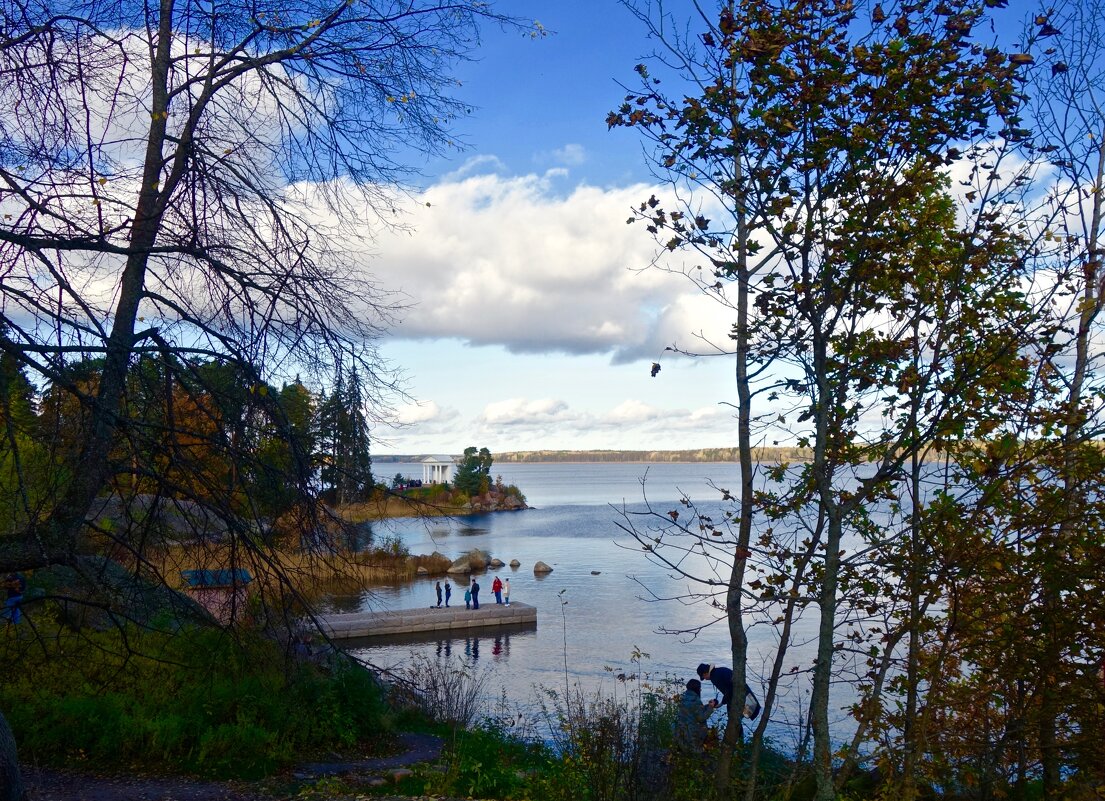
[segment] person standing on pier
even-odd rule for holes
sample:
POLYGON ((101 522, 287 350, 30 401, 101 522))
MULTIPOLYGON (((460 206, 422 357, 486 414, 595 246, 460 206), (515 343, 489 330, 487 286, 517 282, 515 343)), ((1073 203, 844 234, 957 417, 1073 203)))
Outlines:
POLYGON ((452 591, 452 586, 448 579, 446 579, 444 587, 444 591, 445 607, 448 608, 451 597, 452 591))
POLYGON ((509 607, 510 603, 510 580, 511 579, 507 578, 504 583, 503 588, 503 596, 505 603, 505 605, 509 607))
POLYGON ((471 586, 472 602, 472 608, 478 610, 479 606, 478 595, 480 587, 475 578, 473 578, 471 586))
POLYGON ((436 584, 436 593, 437 603, 436 605, 439 609, 442 605, 442 586, 439 580, 436 584))
POLYGON ((470 609, 471 607, 472 596, 471 587, 467 586, 464 593, 464 598, 466 606, 466 609, 470 609))
POLYGON ((502 582, 498 576, 496 576, 492 585, 492 590, 496 598, 496 604, 500 605, 503 603, 502 596, 502 592, 503 586, 502 582))

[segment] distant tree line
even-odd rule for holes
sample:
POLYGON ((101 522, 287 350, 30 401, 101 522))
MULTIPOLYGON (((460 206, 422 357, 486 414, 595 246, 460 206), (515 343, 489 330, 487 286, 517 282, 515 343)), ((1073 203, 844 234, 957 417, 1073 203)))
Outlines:
MULTIPOLYGON (((735 462, 739 460, 739 448, 722 447, 685 450, 552 450, 518 451, 499 454, 497 458, 502 462, 523 463, 551 462, 608 463, 684 463, 735 462)), ((799 447, 758 447, 756 451, 756 460, 764 462, 787 462, 808 460, 812 455, 811 449, 799 447)))

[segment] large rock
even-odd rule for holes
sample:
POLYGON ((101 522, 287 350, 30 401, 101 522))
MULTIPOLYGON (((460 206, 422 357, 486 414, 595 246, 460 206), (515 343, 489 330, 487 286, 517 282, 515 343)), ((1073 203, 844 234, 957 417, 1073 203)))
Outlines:
POLYGON ((451 573, 466 574, 475 571, 480 571, 486 569, 490 560, 489 554, 478 549, 472 549, 472 550, 456 559, 449 568, 447 572, 451 573))
POLYGON ((500 511, 516 511, 528 508, 522 500, 513 495, 506 495, 493 490, 488 493, 472 497, 467 505, 467 510, 476 513, 482 513, 500 511))
POLYGON ((535 564, 533 569, 535 574, 540 574, 549 573, 553 572, 553 568, 544 562, 542 561, 537 561, 535 564))
POLYGON ((172 500, 149 494, 140 494, 130 497, 112 495, 98 498, 92 503, 86 522, 95 530, 107 529, 124 538, 127 532, 140 531, 144 537, 151 534, 165 541, 186 543, 221 542, 227 538, 227 523, 215 510, 197 502, 185 500, 172 500))
POLYGON ((519 560, 515 558, 510 561, 509 565, 513 568, 515 568, 520 567, 520 563, 521 564, 519 560))

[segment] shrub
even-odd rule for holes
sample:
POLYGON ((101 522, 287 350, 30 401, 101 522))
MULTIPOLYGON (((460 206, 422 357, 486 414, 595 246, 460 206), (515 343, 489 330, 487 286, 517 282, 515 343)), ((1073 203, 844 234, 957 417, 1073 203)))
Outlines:
POLYGON ((386 558, 390 559, 405 558, 410 555, 408 547, 403 542, 401 537, 397 534, 389 534, 378 541, 373 543, 370 553, 373 558, 386 558))
POLYGON ((459 661, 445 658, 435 659, 419 654, 413 654, 405 673, 405 678, 417 689, 416 698, 420 708, 430 719, 448 724, 454 728, 466 728, 474 722, 480 711, 487 675, 459 661))
POLYGON ((238 722, 220 724, 203 732, 198 739, 198 751, 195 762, 196 767, 204 772, 220 775, 233 775, 239 778, 260 778, 272 772, 289 757, 281 746, 279 734, 254 723, 238 722))

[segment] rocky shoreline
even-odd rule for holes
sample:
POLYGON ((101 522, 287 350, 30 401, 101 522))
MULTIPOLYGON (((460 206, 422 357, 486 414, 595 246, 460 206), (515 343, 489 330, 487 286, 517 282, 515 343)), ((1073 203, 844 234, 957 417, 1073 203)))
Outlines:
POLYGON ((474 496, 464 507, 471 513, 480 513, 506 511, 519 511, 531 508, 523 500, 515 495, 494 493, 474 496))

